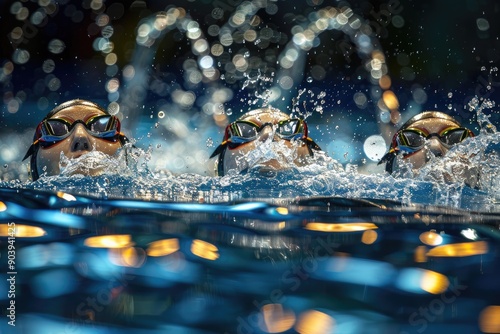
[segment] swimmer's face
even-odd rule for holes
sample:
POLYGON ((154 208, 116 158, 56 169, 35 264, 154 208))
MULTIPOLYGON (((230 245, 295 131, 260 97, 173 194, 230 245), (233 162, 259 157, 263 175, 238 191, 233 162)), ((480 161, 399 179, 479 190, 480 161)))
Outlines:
MULTIPOLYGON (((40 147, 36 157, 36 163, 38 175, 46 174, 47 175, 58 175, 60 172, 59 165, 61 152, 70 159, 77 158, 93 150, 99 151, 109 155, 114 155, 121 146, 120 140, 107 140, 93 136, 82 123, 77 123, 72 129, 67 137, 48 147, 40 147)), ((49 119, 59 119, 71 124, 78 120, 86 122, 94 117, 99 116, 106 115, 104 112, 94 107, 85 105, 74 105, 61 110, 49 119)))
POLYGON ((469 136, 469 132, 463 133, 467 130, 457 130, 462 128, 453 121, 439 118, 427 118, 415 122, 409 126, 406 130, 412 131, 409 135, 416 137, 417 140, 421 140, 423 144, 421 147, 413 152, 403 155, 403 159, 411 163, 414 169, 418 169, 422 167, 433 157, 442 157, 448 152, 451 147, 469 136))
MULTIPOLYGON (((259 110, 250 112, 245 116, 241 117, 238 121, 247 122, 256 126, 255 128, 249 127, 251 134, 255 134, 254 139, 236 146, 236 147, 229 145, 224 155, 224 173, 234 169, 241 171, 249 167, 247 159, 249 153, 265 143, 270 141, 281 144, 273 147, 282 147, 286 150, 290 150, 290 152, 278 152, 285 156, 295 150, 294 154, 293 163, 298 166, 302 166, 307 164, 306 157, 310 156, 309 150, 306 144, 301 140, 301 136, 297 135, 294 139, 288 140, 277 134, 278 125, 285 121, 289 120, 288 116, 280 112, 276 112, 271 109, 261 109, 259 110), (263 128, 258 128, 264 126, 263 128)), ((274 169, 280 169, 284 167, 277 159, 270 159, 270 160, 259 162, 259 164, 270 167, 274 169)))

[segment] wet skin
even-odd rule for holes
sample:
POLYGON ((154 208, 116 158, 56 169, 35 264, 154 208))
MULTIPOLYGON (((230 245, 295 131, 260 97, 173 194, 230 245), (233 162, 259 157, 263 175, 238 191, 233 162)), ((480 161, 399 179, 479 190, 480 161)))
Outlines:
MULTIPOLYGON (((47 175, 57 175, 60 173, 59 164, 61 151, 67 157, 71 159, 77 158, 93 150, 99 151, 112 156, 121 146, 120 141, 113 142, 92 136, 87 130, 84 125, 79 123, 74 127, 69 136, 54 145, 47 148, 40 147, 36 159, 39 176, 45 173, 47 175)), ((100 110, 90 106, 75 105, 65 108, 54 115, 51 119, 63 119, 71 123, 77 120, 81 120, 86 121, 94 116, 105 115, 105 113, 100 110)), ((100 172, 95 170, 87 172, 93 175, 100 172)))
MULTIPOLYGON (((449 147, 446 147, 437 137, 433 136, 426 140, 426 143, 423 148, 413 153, 404 156, 403 159, 413 165, 413 169, 418 169, 422 167, 434 156, 444 156, 449 151, 449 147)), ((409 128, 420 130, 427 134, 436 133, 441 133, 444 129, 460 127, 455 122, 436 118, 429 118, 417 121, 410 126, 409 128)))
MULTIPOLYGON (((228 147, 224 157, 224 172, 226 175, 229 170, 236 170, 241 171, 249 167, 247 160, 248 153, 254 150, 260 145, 271 138, 273 142, 278 142, 283 145, 292 152, 296 150, 296 156, 292 162, 297 166, 303 166, 307 164, 306 157, 310 156, 309 150, 304 142, 299 139, 293 142, 281 138, 275 134, 275 130, 269 124, 259 132, 256 139, 232 149, 228 147)), ((270 123, 276 125, 283 120, 290 119, 285 114, 268 109, 260 109, 250 112, 238 120, 250 121, 256 124, 261 125, 265 123, 270 123)), ((280 169, 287 168, 281 162, 276 159, 259 162, 259 164, 274 169, 280 169)), ((285 152, 279 152, 283 157, 287 155, 285 152)), ((283 160, 288 161, 285 157, 283 160)))

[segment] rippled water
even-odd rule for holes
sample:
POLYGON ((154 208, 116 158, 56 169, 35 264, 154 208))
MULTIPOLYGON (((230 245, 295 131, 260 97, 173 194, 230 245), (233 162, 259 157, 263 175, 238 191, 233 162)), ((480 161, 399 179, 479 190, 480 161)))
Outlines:
MULTIPOLYGON (((16 292, 14 297, 2 294, 4 310, 9 301, 15 300, 15 329, 20 333, 124 332, 137 333, 177 332, 182 333, 364 333, 436 333, 444 329, 459 333, 469 333, 492 323, 498 315, 496 307, 500 293, 497 285, 500 213, 478 213, 450 208, 405 204, 387 200, 360 200, 334 197, 280 198, 247 201, 233 200, 218 204, 203 203, 202 197, 188 203, 105 198, 73 195, 69 193, 22 189, 1 189, 0 196, 2 236, 7 234, 7 224, 15 223, 18 230, 15 240, 15 267, 9 269, 3 261, 2 290, 16 292)), ((1 326, 7 333, 14 332, 4 319, 1 326)), ((2 241, 4 255, 9 244, 5 236, 2 241)), ((95 186, 105 178, 97 178, 95 186)))

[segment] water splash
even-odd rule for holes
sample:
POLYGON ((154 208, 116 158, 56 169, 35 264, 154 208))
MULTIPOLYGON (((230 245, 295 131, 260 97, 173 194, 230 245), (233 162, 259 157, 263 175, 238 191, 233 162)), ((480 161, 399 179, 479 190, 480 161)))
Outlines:
MULTIPOLYGON (((214 61, 210 53, 209 43, 205 38, 198 22, 190 18, 183 7, 174 7, 165 12, 159 12, 140 22, 137 31, 136 41, 137 45, 134 51, 134 55, 131 63, 125 67, 125 84, 122 94, 123 98, 120 104, 120 109, 129 119, 132 123, 136 123, 139 119, 141 108, 147 95, 147 89, 150 78, 150 71, 161 40, 171 31, 177 30, 185 34, 191 45, 191 50, 197 57, 197 62, 190 63, 186 70, 185 76, 188 82, 195 80, 192 76, 200 76, 209 83, 219 78, 219 73, 215 67, 214 61)), ((190 92, 183 91, 179 88, 172 93, 179 98, 176 99, 180 105, 184 104, 184 108, 192 105, 196 97, 190 92)))
POLYGON ((380 112, 391 112, 396 114, 392 115, 393 120, 399 118, 397 110, 399 104, 396 97, 387 84, 390 80, 384 54, 376 37, 369 24, 361 17, 355 14, 351 8, 347 7, 338 8, 334 7, 325 7, 308 15, 308 19, 304 24, 295 26, 292 30, 293 36, 280 56, 280 70, 277 76, 276 84, 271 90, 280 92, 279 96, 285 96, 276 106, 281 109, 289 106, 291 98, 290 89, 302 81, 304 73, 305 59, 305 54, 319 45, 319 36, 329 31, 340 31, 350 38, 356 49, 359 57, 364 60, 363 68, 369 73, 369 81, 377 88, 374 92, 381 91, 380 95, 373 97, 380 112))

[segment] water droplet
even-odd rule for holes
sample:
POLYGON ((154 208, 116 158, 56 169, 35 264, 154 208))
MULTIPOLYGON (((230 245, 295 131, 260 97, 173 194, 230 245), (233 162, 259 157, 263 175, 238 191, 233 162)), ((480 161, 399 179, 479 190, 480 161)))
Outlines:
POLYGON ((206 146, 209 147, 213 147, 213 145, 214 143, 212 138, 210 136, 206 141, 206 146))
POLYGON ((308 77, 307 80, 308 84, 309 83, 313 82, 313 78, 312 77, 308 77))
POLYGON ((42 66, 43 71, 46 73, 51 73, 55 68, 55 63, 52 59, 48 59, 46 60, 45 60, 42 66))
POLYGON ((230 108, 229 107, 226 111, 226 115, 230 116, 231 115, 233 114, 233 110, 230 108))
MULTIPOLYGON (((363 149, 365 154, 370 160, 375 161, 379 161, 386 151, 386 145, 385 141, 383 137, 379 135, 373 135, 368 137, 365 141, 363 145, 363 149)), ((363 163, 366 163, 366 159, 364 159, 363 163)))
POLYGON ((18 49, 15 50, 13 55, 12 58, 13 62, 19 64, 25 64, 30 58, 30 54, 28 51, 24 50, 18 48, 18 49))
POLYGON ((48 45, 48 49, 51 53, 58 54, 62 53, 64 50, 66 46, 64 42, 58 39, 54 39, 50 41, 48 45))
POLYGON ((162 119, 163 118, 165 117, 165 112, 163 111, 159 111, 158 114, 158 118, 162 119))
POLYGON ((113 35, 114 31, 113 27, 111 26, 107 26, 102 29, 101 33, 104 38, 109 38, 113 35))

